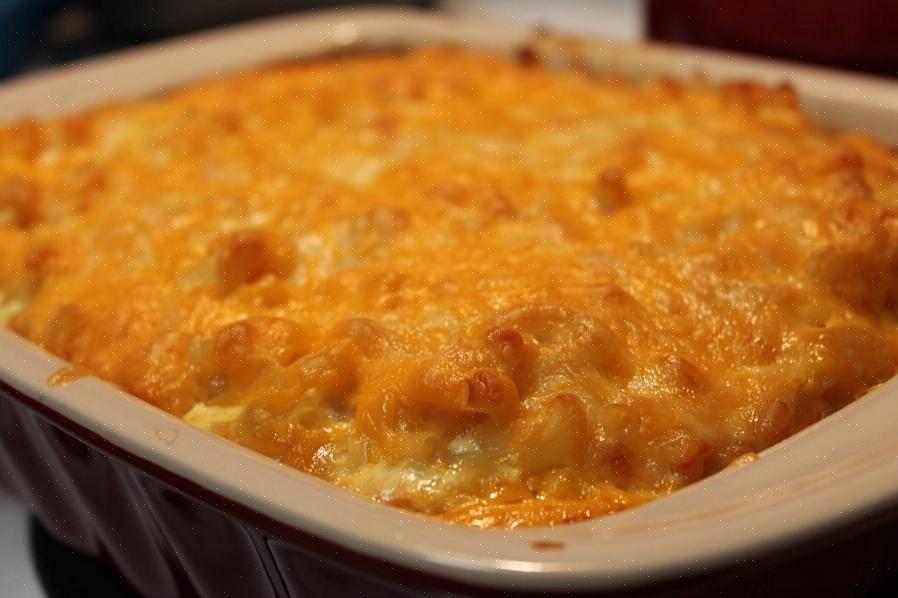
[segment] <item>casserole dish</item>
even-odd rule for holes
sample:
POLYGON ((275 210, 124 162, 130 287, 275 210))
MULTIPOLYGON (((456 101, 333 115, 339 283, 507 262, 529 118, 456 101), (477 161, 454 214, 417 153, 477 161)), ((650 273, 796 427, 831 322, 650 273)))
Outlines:
MULTIPOLYGON (((109 558, 143 593, 155 595, 300 595, 364 589, 369 594, 422 593, 431 589, 453 594, 514 589, 538 591, 670 591, 673 587, 714 590, 736 578, 740 589, 801 580, 803 561, 819 569, 822 558, 834 558, 841 566, 828 567, 815 581, 852 587, 870 582, 889 546, 870 543, 869 526, 891 522, 889 509, 895 496, 894 381, 880 387, 864 399, 763 454, 756 464, 729 470, 656 503, 602 520, 558 528, 487 532, 448 526, 367 502, 191 427, 94 379, 80 379, 58 387, 46 381, 65 364, 6 332, 0 341, 4 387, 2 443, 6 483, 33 508, 52 531, 77 548, 109 558), (842 552, 819 553, 836 542, 854 543, 849 563, 842 552), (868 555, 857 546, 873 546, 868 555)), ((0 91, 0 117, 8 119, 27 113, 46 115, 106 100, 147 94, 220 72, 362 44, 362 48, 404 47, 442 40, 513 53, 529 38, 526 31, 501 29, 412 12, 352 12, 261 24, 101 60, 69 70, 26 78, 0 91)), ((549 61, 569 61, 636 77, 687 74, 699 66, 712 78, 745 77, 771 83, 789 79, 818 120, 895 139, 895 86, 872 80, 671 49, 636 49, 548 37, 538 43, 549 61)))

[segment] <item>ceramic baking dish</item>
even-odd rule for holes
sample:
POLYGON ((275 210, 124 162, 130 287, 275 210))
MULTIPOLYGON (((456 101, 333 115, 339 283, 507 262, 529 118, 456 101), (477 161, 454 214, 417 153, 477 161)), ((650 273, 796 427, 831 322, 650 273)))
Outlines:
MULTIPOLYGON (((752 593, 794 589, 828 591, 867 588, 887 570, 898 540, 898 379, 888 382, 850 406, 762 454, 756 462, 729 469, 662 500, 606 518, 558 527, 517 530, 479 530, 449 525, 371 502, 199 430, 92 377, 53 387, 46 380, 65 363, 9 333, 0 330, 0 481, 29 506, 50 531, 77 549, 111 560, 142 594, 157 596, 260 596, 478 594, 511 590, 658 593, 689 591, 752 593)), ((460 43, 517 53, 531 32, 413 11, 350 10, 275 20, 141 49, 19 79, 0 88, 0 119, 71 111, 100 101, 144 95, 218 73, 345 48, 404 47, 437 42, 460 43)), ((632 47, 543 36, 537 42, 549 59, 639 78, 689 74, 698 69, 711 78, 743 78, 795 85, 807 109, 820 121, 898 141, 898 85, 874 79, 671 47, 632 47)))

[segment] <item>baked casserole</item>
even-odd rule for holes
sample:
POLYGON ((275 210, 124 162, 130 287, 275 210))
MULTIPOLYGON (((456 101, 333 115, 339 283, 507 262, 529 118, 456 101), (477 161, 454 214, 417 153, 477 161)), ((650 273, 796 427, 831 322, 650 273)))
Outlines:
POLYGON ((739 82, 717 85, 700 80, 636 83, 458 48, 431 47, 402 53, 363 54, 281 65, 216 79, 157 97, 103 106, 69 117, 9 123, 0 132, 0 317, 12 330, 80 368, 202 428, 378 501, 476 527, 546 525, 601 516, 659 497, 743 460, 833 412, 894 375, 898 359, 895 307, 898 290, 898 159, 888 147, 861 135, 829 131, 807 119, 790 88, 739 82))

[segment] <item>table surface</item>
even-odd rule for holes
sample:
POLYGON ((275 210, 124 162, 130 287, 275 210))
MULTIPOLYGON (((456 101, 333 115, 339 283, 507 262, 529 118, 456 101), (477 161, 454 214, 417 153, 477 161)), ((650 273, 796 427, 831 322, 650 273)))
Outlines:
POLYGON ((41 589, 31 557, 28 539, 28 522, 27 511, 4 492, 0 490, 0 596, 12 598, 39 598, 45 595, 41 589))

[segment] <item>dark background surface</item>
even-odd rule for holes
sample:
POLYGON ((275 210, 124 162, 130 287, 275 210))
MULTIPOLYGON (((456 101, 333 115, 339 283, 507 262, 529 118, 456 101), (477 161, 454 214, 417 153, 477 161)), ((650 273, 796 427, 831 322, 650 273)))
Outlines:
POLYGON ((771 56, 894 77, 898 75, 898 2, 890 0, 649 0, 648 34, 655 39, 700 45, 771 56))
POLYGON ((90 55, 107 52, 136 44, 243 21, 290 12, 338 7, 342 5, 385 5, 429 8, 435 5, 435 0, 396 0, 387 2, 375 0, 244 0, 0 0, 0 78, 31 69, 67 63, 90 55))
MULTIPOLYGON (((894 77, 898 76, 898 2, 891 0, 606 0, 587 2, 535 0, 479 2, 468 0, 113 0, 0 0, 0 77, 35 68, 69 62, 87 56, 140 43, 237 22, 284 13, 348 5, 396 5, 423 8, 461 8, 470 14, 495 12, 498 6, 504 13, 533 13, 538 5, 569 12, 580 3, 584 9, 645 6, 647 34, 654 39, 707 46, 807 62, 894 77)), ((583 19, 596 18, 584 11, 583 19)))

